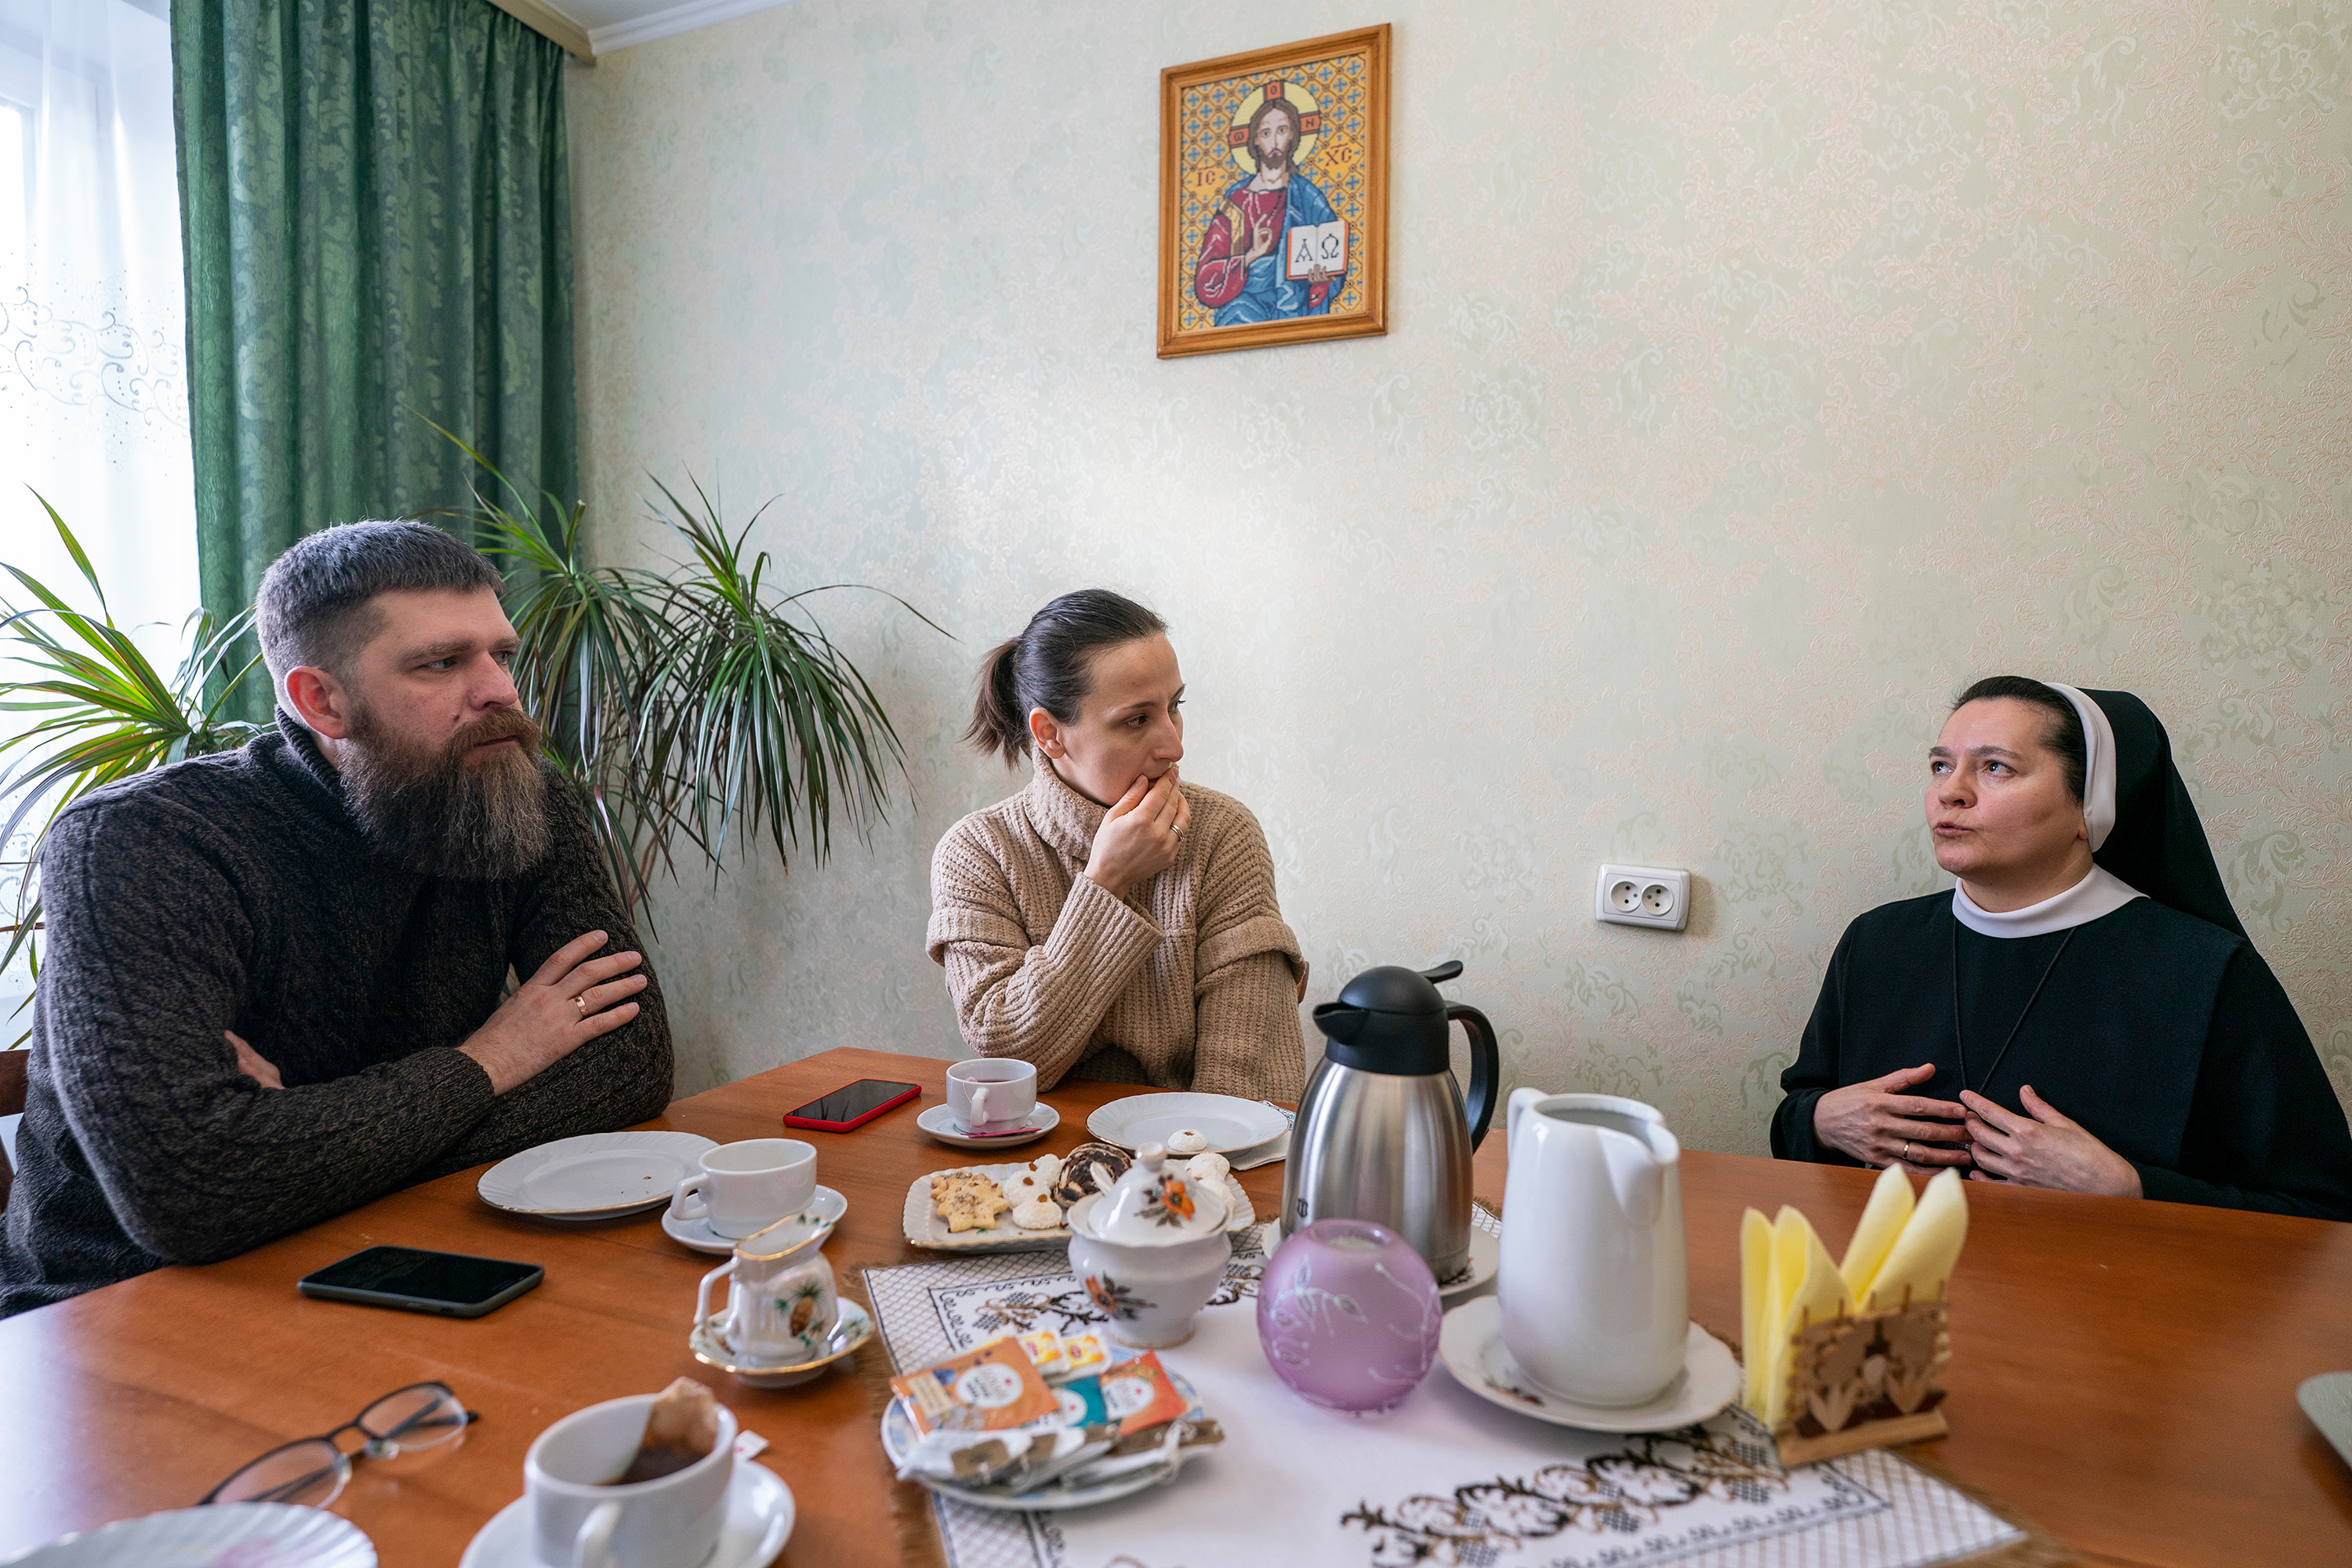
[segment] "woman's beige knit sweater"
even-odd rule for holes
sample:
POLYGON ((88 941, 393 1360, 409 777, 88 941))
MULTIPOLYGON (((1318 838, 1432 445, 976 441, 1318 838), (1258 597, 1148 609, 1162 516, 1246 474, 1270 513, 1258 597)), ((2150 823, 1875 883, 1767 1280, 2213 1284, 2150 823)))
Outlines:
POLYGON ((1033 1062, 1043 1090, 1068 1075, 1296 1102, 1303 1090, 1304 1050, 1297 1007, 1307 966, 1295 936, 1279 916, 1270 855, 1256 819, 1234 799, 1182 783, 1192 818, 1172 867, 1116 898, 1082 874, 1105 811, 1041 764, 1023 792, 959 821, 934 851, 928 952, 944 968, 965 1043, 981 1054, 1033 1062))

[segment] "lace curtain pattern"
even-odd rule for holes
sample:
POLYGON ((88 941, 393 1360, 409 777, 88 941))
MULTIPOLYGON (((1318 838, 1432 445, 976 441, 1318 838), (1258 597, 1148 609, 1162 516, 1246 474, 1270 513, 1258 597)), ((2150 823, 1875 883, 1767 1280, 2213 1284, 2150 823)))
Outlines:
MULTIPOLYGON (((194 517, 184 366, 184 319, 169 32, 162 0, 0 0, 0 560, 25 569, 75 603, 89 602, 78 571, 54 533, 35 493, 57 508, 90 556, 118 623, 128 626, 165 669, 176 661, 180 626, 197 603, 194 517)), ((0 900, 12 900, 34 825, 0 850, 0 900)), ((0 1025, 30 983, 19 970, 0 977, 0 1025)), ((0 596, 22 605, 26 596, 9 580, 0 596)), ((0 712, 0 724, 21 730, 26 716, 0 712)))

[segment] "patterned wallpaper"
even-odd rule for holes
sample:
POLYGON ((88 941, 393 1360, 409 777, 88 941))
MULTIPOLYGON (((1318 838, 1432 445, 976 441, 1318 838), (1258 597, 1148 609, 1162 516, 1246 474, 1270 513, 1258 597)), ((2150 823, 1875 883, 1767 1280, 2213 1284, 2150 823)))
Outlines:
POLYGON ((596 537, 618 557, 659 551, 645 474, 715 479, 735 516, 781 497, 755 534, 793 584, 858 579, 903 595, 955 634, 951 642, 872 595, 822 601, 904 729, 912 786, 888 824, 829 863, 689 879, 664 904, 658 953, 692 1089, 838 1044, 960 1053, 939 971, 922 955, 929 848, 950 821, 1020 783, 956 745, 978 654, 1055 592, 1099 582, 1166 614, 1191 685, 1189 777, 1242 797, 1264 821, 1318 1001, 1369 963, 1465 961, 1454 992, 1490 1014, 1521 1081, 1643 1096, 1697 1147, 1754 1151, 1833 942, 1858 911, 1939 885, 1917 804, 1922 758, 1953 692, 2004 669, 2141 692, 2169 722, 2240 910, 2352 1097, 2352 559, 2351 3, 1682 0, 1636 6, 1399 0, 1374 11, 1328 5, 803 0, 572 70, 583 445, 596 537), (1158 68, 1386 19, 1397 24, 1391 336, 1165 363, 1153 358, 1158 68), (1692 868, 1694 919, 1681 935, 1594 924, 1591 890, 1603 858, 1692 868))

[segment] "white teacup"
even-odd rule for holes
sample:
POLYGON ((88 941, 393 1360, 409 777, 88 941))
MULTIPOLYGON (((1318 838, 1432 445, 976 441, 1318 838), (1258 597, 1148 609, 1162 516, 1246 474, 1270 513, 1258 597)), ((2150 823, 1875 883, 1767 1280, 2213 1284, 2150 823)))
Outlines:
POLYGON ((682 1224, 706 1219, 713 1232, 723 1237, 739 1240, 808 1206, 816 1189, 815 1149, 809 1143, 793 1139, 754 1139, 719 1145, 702 1154, 699 1172, 677 1183, 667 1212, 682 1224))
POLYGON ((642 1394, 592 1405, 553 1423, 531 1444, 525 1459, 526 1495, 530 1505, 533 1558, 543 1568, 694 1568, 713 1552, 725 1518, 738 1425, 730 1410, 719 1406, 718 1440, 710 1455, 669 1476, 623 1486, 611 1483, 627 1469, 637 1452, 656 1395, 642 1394))
POLYGON ((977 1133, 1008 1131, 1029 1117, 1036 1106, 1036 1068, 1027 1062, 1006 1058, 982 1058, 952 1064, 946 1072, 946 1092, 951 1117, 968 1131, 977 1133))

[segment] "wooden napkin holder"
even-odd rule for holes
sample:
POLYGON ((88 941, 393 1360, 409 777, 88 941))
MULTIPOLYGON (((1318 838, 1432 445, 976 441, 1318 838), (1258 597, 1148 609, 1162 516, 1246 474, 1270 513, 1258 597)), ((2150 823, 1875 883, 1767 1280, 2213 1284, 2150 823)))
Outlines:
POLYGON ((1786 1409, 1790 1413, 1775 1433, 1782 1466, 1790 1468, 1871 1448, 1943 1436, 1949 1430, 1939 1407, 1944 1396, 1943 1374, 1949 1359, 1947 1302, 1938 1300, 1809 1323, 1794 1336, 1786 1409))

